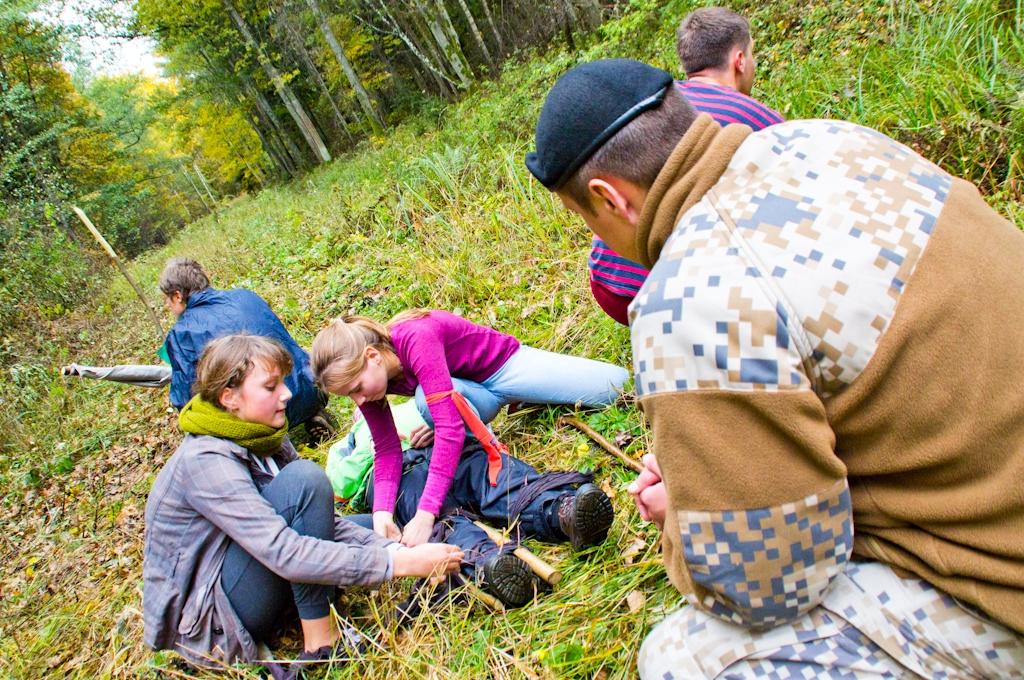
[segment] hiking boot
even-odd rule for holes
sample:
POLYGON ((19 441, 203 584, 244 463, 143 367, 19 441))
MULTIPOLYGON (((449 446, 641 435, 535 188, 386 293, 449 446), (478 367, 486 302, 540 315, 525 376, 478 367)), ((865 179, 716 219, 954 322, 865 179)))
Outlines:
POLYGON ((511 553, 500 553, 492 556, 476 566, 476 584, 499 599, 506 607, 515 608, 523 606, 533 598, 536 588, 534 575, 527 565, 518 557, 511 553))
POLYGON ((309 443, 315 446, 333 438, 336 434, 337 430, 337 426, 333 416, 323 409, 305 422, 309 443))
POLYGON ((600 488, 590 482, 579 487, 575 494, 567 494, 558 500, 558 518, 560 529, 569 539, 575 551, 602 543, 606 538, 614 516, 614 512, 610 499, 600 488))

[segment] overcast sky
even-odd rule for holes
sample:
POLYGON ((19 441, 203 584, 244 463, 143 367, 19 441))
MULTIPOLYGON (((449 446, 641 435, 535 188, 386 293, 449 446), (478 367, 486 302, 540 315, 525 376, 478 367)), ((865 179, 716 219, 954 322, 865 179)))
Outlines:
POLYGON ((90 52, 94 55, 90 61, 93 72, 113 75, 123 73, 142 73, 149 76, 155 77, 160 75, 158 59, 154 53, 154 42, 148 38, 137 38, 131 41, 109 42, 96 42, 89 46, 90 52))
MULTIPOLYGON (((159 60, 154 53, 155 45, 149 38, 137 38, 130 40, 112 37, 99 25, 91 21, 87 14, 90 8, 99 7, 99 0, 55 0, 44 13, 48 20, 68 26, 83 26, 88 34, 72 40, 76 43, 81 56, 80 60, 87 65, 92 73, 112 75, 130 73, 141 73, 153 77, 160 76, 159 60)), ((131 4, 125 0, 116 0, 114 6, 120 17, 127 18, 131 16, 131 4)), ((75 66, 68 64, 69 71, 75 66)))

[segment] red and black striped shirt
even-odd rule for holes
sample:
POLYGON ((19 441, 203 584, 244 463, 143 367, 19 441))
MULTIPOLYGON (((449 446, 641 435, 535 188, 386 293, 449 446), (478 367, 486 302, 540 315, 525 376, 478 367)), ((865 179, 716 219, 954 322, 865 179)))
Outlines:
MULTIPOLYGON (((647 271, 642 265, 619 255, 595 235, 588 264, 590 272, 591 284, 595 297, 608 314, 621 323, 626 324, 626 308, 638 292, 647 275, 647 271)), ((784 121, 780 114, 749 96, 726 86, 694 81, 677 81, 676 85, 689 102, 699 111, 710 114, 720 125, 737 124, 747 125, 756 131, 784 121)))

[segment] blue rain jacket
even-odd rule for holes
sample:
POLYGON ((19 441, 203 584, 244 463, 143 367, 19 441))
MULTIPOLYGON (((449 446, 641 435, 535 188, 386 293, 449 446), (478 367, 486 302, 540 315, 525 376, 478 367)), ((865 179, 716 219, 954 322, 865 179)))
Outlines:
POLYGON ((219 337, 242 332, 269 337, 281 343, 292 356, 293 368, 285 381, 293 396, 286 409, 289 426, 301 424, 317 413, 323 404, 321 393, 314 384, 308 355, 294 340, 266 302, 256 294, 246 289, 220 290, 208 288, 190 295, 184 312, 169 332, 165 342, 165 346, 172 370, 170 397, 173 406, 179 410, 189 401, 199 358, 207 343, 219 337))

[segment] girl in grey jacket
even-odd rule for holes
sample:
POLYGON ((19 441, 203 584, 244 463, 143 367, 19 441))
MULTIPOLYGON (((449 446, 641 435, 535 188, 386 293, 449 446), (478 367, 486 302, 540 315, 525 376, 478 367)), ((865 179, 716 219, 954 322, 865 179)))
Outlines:
POLYGON ((143 601, 146 643, 154 649, 173 649, 198 666, 218 666, 236 661, 257 661, 257 642, 269 637, 293 603, 299 614, 304 640, 303 659, 330 658, 341 635, 329 612, 336 586, 375 585, 395 576, 438 576, 457 571, 463 555, 456 547, 434 543, 406 549, 334 514, 332 488, 320 466, 298 458, 287 436, 285 407, 291 395, 282 378, 291 370, 291 356, 275 341, 257 336, 233 335, 209 343, 200 361, 192 400, 182 409, 178 423, 187 436, 156 478, 146 506, 143 601))

